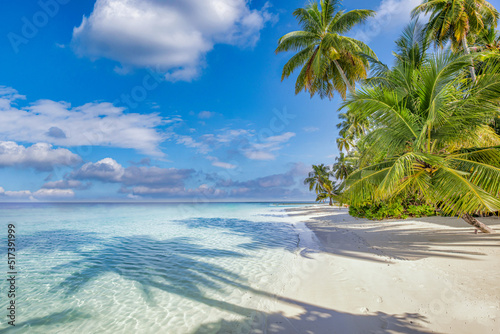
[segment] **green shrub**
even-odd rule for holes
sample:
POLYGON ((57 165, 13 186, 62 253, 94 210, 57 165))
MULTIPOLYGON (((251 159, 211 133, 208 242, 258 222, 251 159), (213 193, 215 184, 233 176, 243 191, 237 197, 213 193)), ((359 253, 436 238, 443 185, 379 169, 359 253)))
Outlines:
POLYGON ((405 200, 400 202, 386 203, 374 203, 376 204, 369 203, 359 206, 349 206, 349 214, 354 217, 367 218, 373 220, 380 220, 388 218, 392 218, 405 219, 409 217, 413 217, 436 216, 436 208, 430 205, 421 203, 413 204, 416 201, 405 200))

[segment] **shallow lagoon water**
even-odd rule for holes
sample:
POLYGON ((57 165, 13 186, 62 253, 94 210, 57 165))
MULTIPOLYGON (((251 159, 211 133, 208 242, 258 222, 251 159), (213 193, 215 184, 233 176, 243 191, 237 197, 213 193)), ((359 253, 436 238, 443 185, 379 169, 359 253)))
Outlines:
MULTIPOLYGON (((294 269, 290 267, 296 254, 298 239, 297 231, 280 208, 265 204, 1 204, 0 213, 5 232, 0 230, 0 241, 5 255, 6 249, 7 221, 16 224, 17 246, 17 307, 16 328, 9 327, 6 320, 7 298, 5 294, 7 284, 4 279, 0 284, 1 308, 5 314, 0 317, 0 333, 217 333, 223 323, 237 322, 241 328, 232 328, 233 333, 243 333, 257 322, 273 302, 273 295, 278 292, 294 269)), ((7 273, 7 265, 3 260, 2 271, 7 273)))

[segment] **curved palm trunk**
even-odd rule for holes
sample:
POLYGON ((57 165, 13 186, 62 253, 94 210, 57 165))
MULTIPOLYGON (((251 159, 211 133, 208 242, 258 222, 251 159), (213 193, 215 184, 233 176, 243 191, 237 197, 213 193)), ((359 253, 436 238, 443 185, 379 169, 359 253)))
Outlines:
MULTIPOLYGON (((465 33, 462 38, 462 43, 464 50, 467 55, 470 55, 470 49, 469 49, 465 33)), ((473 60, 471 58, 471 65, 470 67, 471 77, 474 83, 475 81, 476 83, 476 75, 475 71, 474 64, 473 60)))
POLYGON ((479 230, 484 233, 494 233, 494 230, 493 230, 489 227, 483 223, 482 223, 475 218, 471 216, 468 214, 464 214, 462 217, 462 219, 466 221, 469 224, 473 226, 479 230))
POLYGON ((331 196, 330 198, 329 205, 332 206, 333 206, 333 200, 331 196))
POLYGON ((354 88, 349 81, 344 71, 341 67, 337 60, 333 60, 333 61, 341 76, 347 88, 351 94, 354 93, 355 89, 354 88))

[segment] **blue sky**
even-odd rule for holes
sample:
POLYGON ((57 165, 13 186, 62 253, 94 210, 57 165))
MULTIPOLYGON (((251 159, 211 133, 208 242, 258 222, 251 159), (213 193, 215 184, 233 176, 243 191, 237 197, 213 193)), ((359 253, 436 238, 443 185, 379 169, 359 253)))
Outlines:
MULTIPOLYGON (((338 152, 335 144, 339 98, 329 101, 294 93, 294 77, 281 82, 281 69, 291 54, 274 55, 277 39, 298 27, 291 13, 306 1, 184 0, 91 0, 4 1, 1 13, 0 94, 0 200, 44 201, 49 200, 218 200, 222 201, 293 200, 314 200, 302 183, 312 164, 323 163, 332 164, 338 152)), ((390 63, 394 42, 409 19, 409 11, 420 1, 416 0, 345 1, 345 9, 366 8, 377 10, 379 14, 366 25, 355 29, 351 34, 367 42, 383 62, 390 63)), ((492 1, 499 8, 499 0, 492 1)))

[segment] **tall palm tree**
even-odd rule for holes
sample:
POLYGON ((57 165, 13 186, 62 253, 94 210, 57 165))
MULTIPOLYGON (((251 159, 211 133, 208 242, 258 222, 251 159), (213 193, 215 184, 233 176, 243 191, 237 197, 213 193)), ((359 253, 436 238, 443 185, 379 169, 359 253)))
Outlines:
MULTIPOLYGON (((396 51, 395 53, 397 68, 403 70, 398 75, 406 80, 411 81, 411 78, 406 77, 402 74, 405 68, 418 68, 426 61, 428 56, 427 52, 430 46, 430 39, 422 24, 416 19, 411 22, 403 31, 402 35, 396 42, 396 51)), ((340 129, 337 141, 337 146, 340 151, 344 150, 348 151, 356 146, 357 138, 361 137, 370 129, 370 120, 366 118, 362 118, 359 113, 352 113, 348 111, 344 113, 339 113, 339 118, 343 121, 336 126, 340 129)), ((390 86, 393 82, 390 77, 389 73, 395 73, 390 71, 389 67, 376 59, 367 57, 371 64, 371 77, 364 81, 365 84, 390 86)))
POLYGON ((400 63, 385 74, 385 84, 371 84, 351 96, 343 106, 351 112, 370 119, 376 127, 360 139, 363 157, 370 157, 371 164, 352 173, 346 181, 345 200, 354 206, 369 202, 391 201, 399 195, 416 194, 421 201, 437 205, 445 214, 461 216, 466 222, 487 233, 492 233, 491 229, 474 218, 472 214, 497 212, 500 208, 500 138, 487 124, 492 117, 498 116, 500 99, 500 77, 498 64, 489 64, 490 68, 472 85, 465 85, 465 73, 472 56, 447 53, 442 52, 428 57, 420 67, 411 67, 400 63))
POLYGON ((329 178, 332 174, 329 166, 325 166, 326 165, 322 164, 318 165, 312 165, 313 170, 309 173, 308 177, 304 180, 304 184, 309 186, 310 191, 314 190, 318 196, 323 193, 328 193, 328 184, 329 178))
POLYGON ((374 52, 367 45, 362 42, 344 35, 356 25, 362 23, 369 17, 374 15, 374 11, 368 10, 354 10, 347 12, 340 10, 341 0, 322 0, 310 4, 304 8, 300 8, 294 11, 293 15, 297 18, 302 30, 290 32, 279 39, 276 53, 288 51, 298 51, 283 67, 282 80, 288 77, 298 68, 302 68, 298 76, 296 84, 296 94, 303 90, 309 91, 312 96, 317 93, 322 97, 332 98, 335 90, 345 99, 348 90, 352 93, 355 89, 355 83, 361 79, 366 78, 368 63, 363 53, 375 58, 374 52))
MULTIPOLYGON (((424 0, 422 4, 418 6, 413 10, 412 15, 416 16, 422 13, 431 15, 427 26, 427 30, 432 36, 437 45, 442 46, 448 42, 452 42, 452 49, 457 50, 460 46, 466 54, 470 53, 468 43, 468 39, 472 39, 475 35, 480 34, 482 30, 488 27, 496 27, 499 14, 495 7, 485 0, 424 0)), ((470 66, 471 77, 474 83, 477 79, 473 64, 470 66)))

